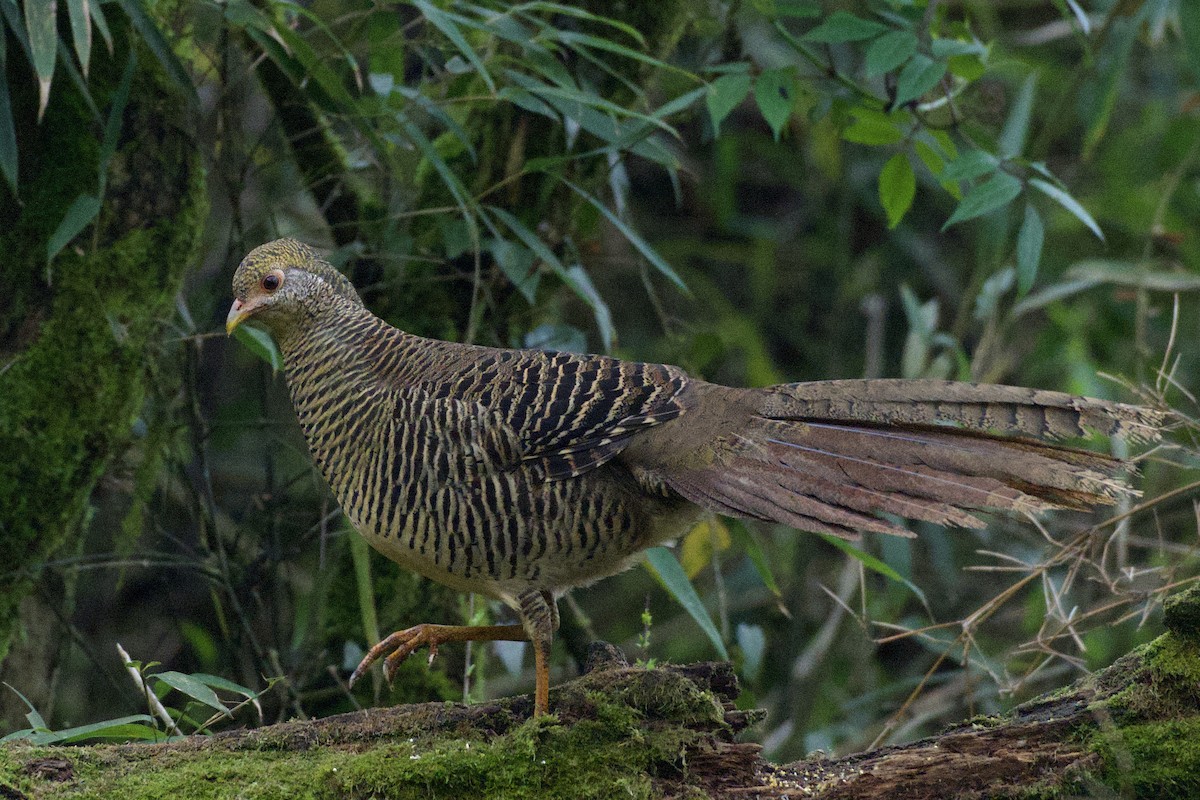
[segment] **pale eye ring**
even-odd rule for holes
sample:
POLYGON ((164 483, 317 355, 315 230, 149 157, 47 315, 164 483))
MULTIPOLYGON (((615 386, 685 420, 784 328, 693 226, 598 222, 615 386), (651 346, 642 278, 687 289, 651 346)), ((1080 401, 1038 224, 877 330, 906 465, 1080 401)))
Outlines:
POLYGON ((261 281, 261 285, 264 290, 268 292, 274 292, 283 284, 283 274, 278 270, 274 270, 264 275, 261 281))

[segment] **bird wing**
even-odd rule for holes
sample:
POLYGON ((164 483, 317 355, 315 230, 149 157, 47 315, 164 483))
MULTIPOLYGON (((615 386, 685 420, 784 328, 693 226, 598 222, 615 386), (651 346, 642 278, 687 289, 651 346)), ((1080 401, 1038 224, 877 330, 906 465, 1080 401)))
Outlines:
POLYGON ((541 479, 557 480, 580 475, 609 461, 623 451, 635 433, 678 417, 688 409, 683 390, 689 378, 680 369, 663 365, 626 362, 607 357, 536 351, 509 351, 478 348, 471 351, 472 359, 455 370, 443 371, 438 380, 425 386, 433 397, 476 408, 481 421, 479 433, 500 426, 514 438, 515 448, 504 447, 495 452, 508 453, 504 466, 532 468, 541 479))

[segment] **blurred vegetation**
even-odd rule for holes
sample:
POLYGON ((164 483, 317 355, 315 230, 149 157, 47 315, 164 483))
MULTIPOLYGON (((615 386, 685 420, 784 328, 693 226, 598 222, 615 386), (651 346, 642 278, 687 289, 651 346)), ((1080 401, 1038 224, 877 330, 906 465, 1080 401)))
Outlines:
MULTIPOLYGON (((326 714, 374 703, 526 692, 533 680, 522 646, 443 648, 432 668, 412 658, 390 693, 379 681, 348 693, 343 680, 366 646, 396 627, 504 613, 399 571, 351 534, 308 459, 267 342, 223 337, 232 268, 250 247, 285 233, 321 246, 352 278, 375 313, 414 333, 495 345, 587 350, 679 364, 707 379, 740 385, 859 376, 946 377, 1028 385, 1176 407, 1182 421, 1167 443, 1140 461, 1141 501, 1102 514, 1000 519, 979 534, 918 525, 916 540, 869 538, 849 549, 808 534, 712 519, 687 536, 674 555, 572 595, 565 603, 554 674, 572 675, 589 638, 614 640, 637 658, 682 661, 732 654, 752 702, 770 711, 758 734, 776 759, 913 738, 975 712, 993 713, 1106 663, 1159 632, 1161 597, 1200 574, 1194 487, 1200 233, 1200 11, 1187 0, 911 2, 469 3, 458 0, 158 2, 69 0, 61 6, 3 3, 5 80, 0 82, 0 195, 23 255, 0 265, 1 496, 35 498, 57 514, 53 536, 12 538, 41 524, 25 502, 0 508, 0 531, 9 543, 6 607, 25 601, 1 672, 55 729, 146 713, 146 699, 117 654, 230 681, 261 704, 265 721, 326 714), (105 262, 120 296, 142 299, 133 346, 102 304, 71 294, 110 242, 150 224, 127 210, 131 174, 142 191, 184 196, 183 166, 112 158, 149 126, 146 108, 205 162, 210 213, 199 258, 164 247, 150 261, 105 262), (69 471, 55 449, 30 447, 28 355, 47 341, 54 302, 72 319, 102 326, 140 355, 125 398, 103 421, 81 413, 113 355, 81 344, 52 367, 65 377, 38 413, 58 412, 95 469, 69 471), (99 171, 99 184, 59 184, 52 202, 34 202, 57 166, 99 171), (67 493, 26 482, 40 473, 71 478, 67 493), (680 574, 689 576, 700 601, 686 612, 680 574)), ((27 706, 6 696, 7 728, 23 728, 27 706)))

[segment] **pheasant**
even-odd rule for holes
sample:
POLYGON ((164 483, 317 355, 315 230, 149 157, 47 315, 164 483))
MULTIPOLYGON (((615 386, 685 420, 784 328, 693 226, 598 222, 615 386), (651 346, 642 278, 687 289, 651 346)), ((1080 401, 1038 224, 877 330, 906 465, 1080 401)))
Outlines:
POLYGON ((804 530, 855 538, 862 531, 912 535, 883 514, 955 526, 982 527, 981 508, 1026 513, 1109 504, 1130 491, 1121 481, 1122 460, 1053 443, 1090 431, 1144 441, 1157 437, 1163 415, 1147 408, 1024 388, 930 380, 835 380, 746 389, 707 383, 671 366, 549 351, 499 349, 420 338, 393 328, 367 310, 350 281, 302 242, 284 238, 255 248, 236 269, 226 332, 251 319, 271 333, 282 353, 292 402, 315 462, 355 528, 382 554, 427 578, 501 601, 515 611, 519 624, 481 626, 420 625, 392 634, 371 648, 350 679, 354 682, 380 657, 389 682, 399 663, 416 649, 452 641, 529 640, 536 660, 535 715, 548 713, 548 658, 561 594, 629 568, 645 549, 678 538, 708 512, 781 523, 804 530))

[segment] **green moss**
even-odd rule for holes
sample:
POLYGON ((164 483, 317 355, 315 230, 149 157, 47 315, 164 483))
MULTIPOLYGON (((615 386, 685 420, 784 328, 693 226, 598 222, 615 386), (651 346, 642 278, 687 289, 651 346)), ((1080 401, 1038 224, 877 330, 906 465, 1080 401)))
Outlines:
MULTIPOLYGON (((105 203, 90 235, 58 255, 48 269, 45 261, 46 241, 78 194, 97 192, 98 140, 79 133, 98 125, 69 81, 60 81, 39 135, 22 141, 23 178, 20 216, 0 236, 3 285, 20 288, 22 320, 0 320, 0 333, 10 333, 2 344, 15 349, 0 375, 0 522, 0 561, 7 567, 7 589, 0 597, 0 658, 6 653, 19 603, 30 587, 39 565, 82 527, 91 490, 113 455, 129 441, 132 425, 142 405, 147 366, 155 356, 152 345, 172 310, 173 300, 199 241, 207 211, 203 174, 194 148, 172 122, 183 114, 183 103, 166 87, 152 54, 141 53, 124 122, 124 136, 111 163, 105 203)), ((106 108, 127 57, 121 37, 114 57, 98 60, 90 81, 93 99, 106 108)))
POLYGON ((1123 657, 1095 678, 1094 685, 1101 698, 1094 704, 1097 709, 1102 708, 1120 722, 1188 716, 1200 708, 1200 643, 1168 633, 1123 657))
POLYGON ((1200 641, 1200 584, 1195 584, 1185 590, 1167 598, 1163 603, 1164 622, 1169 630, 1178 636, 1200 641))
POLYGON ((1181 800, 1200 796, 1200 716, 1186 719, 1159 721, 1101 730, 1093 739, 1093 750, 1102 758, 1104 782, 1110 787, 1121 791, 1123 796, 1161 800, 1181 800))
POLYGON ((185 797, 200 800, 298 798, 341 800, 353 798, 414 798, 543 800, 662 797, 668 785, 672 797, 705 797, 697 785, 688 781, 688 754, 712 740, 712 730, 723 729, 716 698, 685 677, 666 671, 623 670, 591 675, 554 691, 557 716, 517 723, 515 707, 526 699, 468 711, 452 704, 430 704, 403 710, 403 717, 388 719, 385 712, 347 716, 341 725, 291 723, 229 739, 184 742, 182 746, 102 746, 75 748, 10 745, 0 748, 0 781, 32 798, 142 798, 185 797), (38 780, 29 766, 48 760, 68 760, 73 776, 70 781, 38 780))

